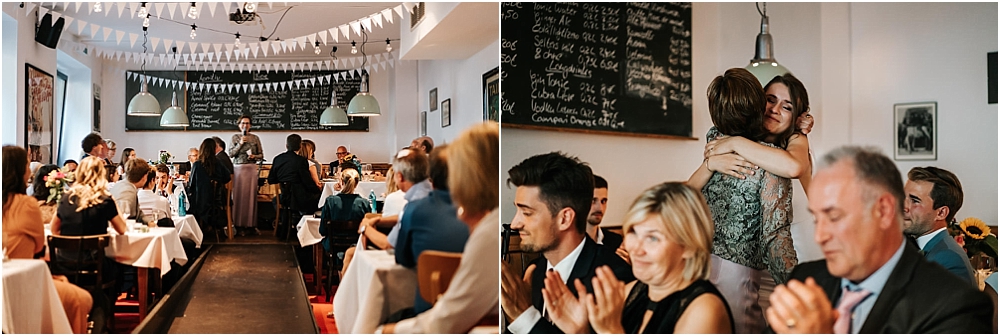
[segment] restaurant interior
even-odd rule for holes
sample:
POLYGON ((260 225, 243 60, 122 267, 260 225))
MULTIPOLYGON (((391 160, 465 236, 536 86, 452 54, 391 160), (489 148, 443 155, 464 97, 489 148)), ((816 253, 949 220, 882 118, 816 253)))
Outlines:
MULTIPOLYGON (((150 177, 163 162, 175 187, 167 189, 173 223, 126 218, 125 234, 115 234, 113 224, 101 253, 127 268, 116 284, 127 286, 111 304, 112 314, 101 331, 90 321, 89 332, 204 333, 372 333, 388 315, 413 304, 418 279, 413 269, 397 265, 390 251, 355 252, 352 273, 340 274, 346 247, 358 242, 358 232, 334 244, 334 250, 323 249, 320 219, 325 199, 342 191, 347 161, 357 172, 355 191, 372 208, 365 212, 383 212, 392 164, 408 153, 455 142, 466 131, 497 118, 488 101, 497 95, 499 42, 498 3, 288 2, 3 2, 2 143, 26 148, 31 170, 52 163, 68 174, 67 159, 83 167, 87 135, 98 132, 98 146, 110 151, 109 161, 124 170, 123 152, 148 162, 150 177), (249 188, 239 190, 239 171, 228 188, 212 183, 234 200, 249 199, 251 203, 227 204, 218 229, 191 214, 198 205, 176 190, 195 187, 182 182, 201 158, 187 155, 213 136, 224 140, 226 152, 238 145, 255 147, 232 156, 237 168, 247 165, 249 188), (282 182, 267 179, 289 144, 290 133, 311 141, 320 201, 313 214, 283 208, 278 200, 282 182), (252 126, 239 128, 245 114, 252 126)), ((44 263, 9 264, 4 254, 4 333, 78 333, 76 321, 61 308, 44 263)), ((127 173, 108 171, 109 186, 131 182, 127 173)), ((57 246, 47 246, 40 257, 49 261, 57 246)), ((46 221, 46 237, 58 237, 46 221)), ((495 330, 488 318, 480 328, 495 330)), ((392 226, 376 228, 389 234, 392 226)))

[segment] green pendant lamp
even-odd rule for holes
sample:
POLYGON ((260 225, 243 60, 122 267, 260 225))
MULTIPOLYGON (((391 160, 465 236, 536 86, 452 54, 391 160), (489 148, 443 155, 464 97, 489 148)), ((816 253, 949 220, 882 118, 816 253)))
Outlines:
POLYGON ((337 105, 337 95, 335 90, 332 94, 330 106, 327 107, 322 113, 319 120, 320 126, 345 126, 349 125, 349 119, 346 111, 337 105))
POLYGON ((177 93, 173 92, 171 104, 163 113, 160 122, 160 126, 167 127, 189 127, 189 120, 184 110, 180 107, 178 102, 177 93))
POLYGON ((379 105, 377 99, 369 93, 369 77, 367 71, 364 70, 364 67, 367 62, 367 57, 365 53, 365 47, 368 37, 366 31, 362 29, 363 36, 361 50, 363 57, 360 92, 352 98, 348 106, 347 113, 350 116, 381 116, 379 105))
POLYGON ((763 12, 758 5, 758 11, 761 16, 761 30, 756 39, 756 45, 755 56, 745 68, 754 75, 760 81, 762 86, 771 81, 774 77, 790 73, 790 71, 778 63, 773 56, 773 41, 772 37, 769 33, 769 19, 766 13, 766 3, 764 3, 764 8, 763 12))
MULTIPOLYGON (((161 115, 160 105, 158 101, 148 90, 148 79, 145 74, 145 57, 143 57, 143 62, 141 68, 143 73, 142 78, 141 91, 130 100, 127 109, 127 115, 131 116, 152 117, 161 115)), ((143 26, 143 35, 144 39, 143 43, 144 55, 147 53, 146 45, 148 33, 147 28, 143 26)))

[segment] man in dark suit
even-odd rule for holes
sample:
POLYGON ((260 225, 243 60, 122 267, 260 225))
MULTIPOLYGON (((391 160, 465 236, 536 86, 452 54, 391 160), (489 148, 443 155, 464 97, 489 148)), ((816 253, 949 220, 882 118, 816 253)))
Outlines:
POLYGON ((972 268, 966 253, 947 232, 947 223, 951 222, 962 205, 964 196, 959 178, 947 170, 934 167, 914 167, 908 173, 908 179, 904 187, 905 197, 903 230, 904 234, 914 237, 918 246, 928 261, 938 263, 950 272, 972 284, 976 283, 972 268))
POLYGON ((912 245, 906 244, 902 233, 904 193, 901 177, 892 160, 874 150, 857 147, 841 147, 826 155, 812 181, 809 192, 809 209, 816 218, 815 238, 827 259, 798 265, 793 271, 789 283, 776 287, 770 299, 771 305, 766 314, 771 328, 778 333, 986 333, 992 328, 989 324, 992 307, 990 300, 975 287, 950 273, 939 265, 926 261, 912 245))
MULTIPOLYGON (((587 218, 587 226, 586 231, 588 236, 598 244, 611 249, 615 251, 620 250, 624 252, 621 248, 623 240, 622 235, 616 233, 606 228, 601 228, 600 225, 607 208, 608 196, 608 183, 604 178, 598 175, 594 175, 594 180, 595 186, 589 214, 587 218)), ((624 259, 627 254, 623 255, 620 251, 619 253, 624 259)))
POLYGON ((283 208, 291 210, 289 218, 281 220, 277 229, 277 237, 282 240, 287 239, 287 225, 295 225, 302 215, 314 213, 317 208, 321 191, 312 179, 308 167, 308 161, 303 157, 295 153, 300 149, 302 138, 296 134, 291 134, 286 139, 286 147, 287 151, 275 157, 267 178, 268 183, 281 185, 281 192, 280 201, 283 208))
POLYGON ((231 159, 224 149, 226 148, 226 144, 220 137, 215 136, 211 138, 216 142, 216 156, 221 165, 227 168, 231 175, 234 173, 234 165, 231 159))
POLYGON ((610 266, 618 279, 627 282, 634 279, 630 266, 611 250, 598 246, 586 233, 586 216, 589 212, 594 188, 592 169, 577 159, 554 152, 528 158, 509 170, 508 183, 516 185, 515 204, 518 209, 510 227, 519 231, 521 250, 531 253, 541 253, 542 257, 535 260, 528 267, 523 277, 507 263, 503 263, 501 306, 509 324, 508 329, 514 333, 563 333, 547 319, 541 291, 547 270, 555 270, 577 296, 573 282, 578 279, 591 291, 596 268, 605 265, 610 266))

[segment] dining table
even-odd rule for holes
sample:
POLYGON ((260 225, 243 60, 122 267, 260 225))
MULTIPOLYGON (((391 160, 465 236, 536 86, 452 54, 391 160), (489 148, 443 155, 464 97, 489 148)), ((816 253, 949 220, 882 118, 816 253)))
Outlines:
POLYGON ((6 334, 64 334, 73 333, 69 321, 55 287, 49 268, 44 260, 38 259, 12 259, 3 261, 2 266, 3 309, 2 332, 6 334))
POLYGON ((384 250, 367 250, 358 248, 351 263, 338 288, 333 300, 333 312, 339 332, 355 334, 371 334, 392 314, 400 310, 413 306, 417 287, 417 276, 415 270, 396 264, 394 255, 384 250))
POLYGON ((321 220, 310 215, 302 216, 296 227, 298 239, 301 247, 305 247, 312 246, 313 252, 313 258, 316 275, 315 274, 313 284, 317 293, 320 291, 320 286, 322 275, 323 247, 320 243, 324 237, 319 232, 321 220))

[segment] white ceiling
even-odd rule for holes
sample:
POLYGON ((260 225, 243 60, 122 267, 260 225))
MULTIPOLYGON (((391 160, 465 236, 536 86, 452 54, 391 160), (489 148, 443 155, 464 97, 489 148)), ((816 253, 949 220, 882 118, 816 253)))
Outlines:
MULTIPOLYGON (((328 30, 398 6, 401 2, 277 2, 273 3, 259 2, 257 12, 261 20, 252 23, 238 24, 230 22, 228 15, 238 7, 242 7, 243 2, 198 3, 200 8, 198 19, 193 20, 186 17, 190 2, 177 3, 172 18, 169 11, 170 3, 150 2, 146 5, 151 14, 148 37, 185 42, 221 44, 232 44, 236 38, 232 33, 240 32, 242 44, 259 42, 258 36, 270 36, 269 42, 278 39, 286 40, 328 30), (190 39, 191 23, 198 26, 196 38, 190 39), (214 16, 209 9, 210 5, 215 7, 214 16)), ((77 11, 77 3, 47 3, 41 6, 88 23, 80 35, 78 22, 71 22, 62 33, 74 35, 73 39, 88 45, 113 51, 142 52, 142 19, 135 14, 140 6, 140 2, 102 2, 104 9, 101 13, 91 12, 94 2, 81 3, 77 11), (103 27, 125 32, 125 36, 118 44, 115 32, 105 42, 103 27), (96 37, 92 37, 90 27, 91 23, 101 26, 96 37), (130 33, 139 34, 135 45, 131 46, 130 33), (119 18, 119 5, 124 8, 119 18)), ((351 29, 349 41, 341 34, 337 44, 328 36, 326 45, 321 44, 322 54, 316 55, 311 46, 305 50, 299 49, 294 52, 268 57, 269 60, 290 60, 295 59, 310 60, 327 59, 332 45, 338 45, 337 57, 350 57, 350 40, 357 40, 360 48, 360 37, 351 29)), ((369 55, 385 52, 385 38, 392 39, 392 48, 398 48, 400 17, 393 11, 393 24, 383 19, 383 27, 372 25, 366 50, 369 55)), ((165 53, 162 41, 155 53, 165 53)), ((409 14, 403 9, 404 16, 409 14)), ((184 53, 191 52, 185 48, 184 53)))

